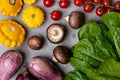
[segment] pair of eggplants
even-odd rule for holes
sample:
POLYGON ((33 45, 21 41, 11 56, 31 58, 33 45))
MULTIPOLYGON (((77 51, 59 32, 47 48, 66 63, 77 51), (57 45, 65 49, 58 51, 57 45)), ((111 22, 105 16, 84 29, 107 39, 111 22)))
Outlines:
MULTIPOLYGON (((61 71, 52 63, 49 59, 38 56, 33 58, 32 59, 29 63, 26 70, 25 68, 23 71, 23 73, 18 74, 17 78, 15 79, 18 80, 61 80, 63 79, 63 75, 61 71), (27 70, 30 72, 29 74, 27 71, 27 70), (36 77, 31 76, 33 75, 36 77)), ((14 50, 9 50, 4 53, 3 54, 0 58, 0 80, 9 80, 17 71, 21 66, 23 62, 23 58, 22 54, 18 51, 14 50)))

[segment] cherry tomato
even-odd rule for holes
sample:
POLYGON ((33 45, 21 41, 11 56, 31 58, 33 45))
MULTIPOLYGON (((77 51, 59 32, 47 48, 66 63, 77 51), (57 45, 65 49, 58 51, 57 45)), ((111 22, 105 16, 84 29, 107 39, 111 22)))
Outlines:
POLYGON ((118 1, 114 3, 114 7, 119 8, 120 8, 120 1, 118 1))
POLYGON ((105 11, 106 9, 106 13, 112 12, 116 11, 112 8, 106 8, 105 11))
POLYGON ((92 0, 85 0, 85 2, 92 2, 92 0))
POLYGON ((112 5, 112 1, 110 0, 102 0, 101 3, 106 6, 112 5))
POLYGON ((51 19, 55 21, 59 20, 61 17, 61 12, 56 10, 54 10, 51 14, 51 19))
POLYGON ((120 13, 120 10, 117 10, 118 13, 120 13))
POLYGON ((85 3, 83 7, 85 12, 91 12, 93 10, 94 6, 93 4, 87 3, 86 4, 85 3))
POLYGON ((96 9, 96 14, 99 16, 101 16, 106 13, 105 8, 106 7, 101 7, 101 6, 96 9))
POLYGON ((45 7, 51 7, 53 5, 54 1, 55 0, 44 0, 43 3, 45 7))
POLYGON ((74 0, 74 4, 77 6, 81 6, 84 2, 84 0, 74 0))
POLYGON ((62 8, 67 8, 69 5, 69 0, 60 0, 59 2, 59 6, 62 8))
POLYGON ((92 0, 93 3, 97 4, 101 3, 101 0, 92 0))
MULTIPOLYGON (((120 8, 120 1, 118 1, 114 3, 114 7, 119 8, 120 8)), ((120 10, 117 10, 116 8, 116 12, 120 13, 120 10)))

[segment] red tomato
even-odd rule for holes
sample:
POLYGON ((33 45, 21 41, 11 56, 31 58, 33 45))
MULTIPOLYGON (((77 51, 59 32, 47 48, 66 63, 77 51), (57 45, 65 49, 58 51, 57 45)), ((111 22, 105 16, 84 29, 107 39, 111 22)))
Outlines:
POLYGON ((85 3, 83 7, 85 12, 91 12, 93 10, 94 6, 93 4, 87 3, 86 4, 85 3))
POLYGON ((120 1, 118 1, 114 3, 114 7, 119 8, 120 8, 120 1))
POLYGON ((110 0, 101 0, 101 3, 106 6, 112 5, 112 1, 110 0))
POLYGON ((119 13, 120 13, 120 10, 116 11, 119 13))
POLYGON ((92 2, 92 0, 85 0, 85 2, 92 2))
POLYGON ((60 0, 59 2, 59 6, 62 8, 67 8, 69 5, 69 0, 60 0))
POLYGON ((106 7, 101 7, 101 6, 96 9, 96 14, 99 16, 101 16, 106 13, 105 8, 106 7))
POLYGON ((106 9, 106 13, 112 12, 116 11, 112 8, 106 8, 105 11, 106 9))
POLYGON ((43 3, 45 7, 51 7, 53 5, 54 1, 55 0, 43 0, 43 3))
MULTIPOLYGON (((120 8, 120 1, 118 1, 114 3, 114 7, 119 8, 120 8)), ((120 10, 117 10, 116 8, 116 12, 120 13, 120 10)))
POLYGON ((101 2, 101 0, 92 0, 92 2, 96 4, 100 4, 101 2))
POLYGON ((84 2, 84 0, 74 0, 74 4, 77 6, 81 6, 84 2))
POLYGON ((55 21, 59 20, 61 17, 61 12, 60 12, 56 10, 54 10, 51 14, 51 19, 55 21))

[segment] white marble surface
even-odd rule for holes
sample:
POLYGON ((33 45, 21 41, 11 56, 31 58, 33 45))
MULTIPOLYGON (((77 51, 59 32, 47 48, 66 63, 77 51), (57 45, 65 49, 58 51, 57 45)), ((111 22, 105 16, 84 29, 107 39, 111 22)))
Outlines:
MULTIPOLYGON (((18 50, 22 52, 25 56, 25 60, 24 62, 25 64, 29 62, 30 61, 32 57, 37 56, 44 56, 49 58, 52 59, 52 54, 53 56, 52 52, 54 51, 52 51, 55 46, 60 45, 64 45, 70 47, 76 43, 78 42, 77 34, 78 30, 71 29, 69 25, 64 19, 65 16, 70 14, 73 11, 80 11, 84 13, 86 14, 85 15, 86 21, 90 19, 94 19, 101 20, 100 17, 96 16, 95 12, 95 8, 91 13, 85 13, 84 11, 82 6, 80 7, 78 7, 74 6, 73 1, 74 0, 69 0, 71 1, 70 5, 67 9, 63 9, 59 8, 58 1, 59 3, 59 0, 55 0, 55 2, 53 6, 49 8, 44 7, 43 4, 43 0, 38 0, 37 3, 33 4, 32 6, 37 6, 41 8, 45 11, 46 17, 46 19, 44 23, 40 28, 36 29, 30 29, 26 27, 28 26, 24 25, 24 24, 21 20, 21 16, 22 10, 21 13, 16 17, 6 17, 1 15, 3 14, 0 14, 0 20, 10 19, 15 20, 21 24, 23 25, 27 32, 27 37, 26 35, 25 41, 21 47, 18 47, 11 50, 18 50), (47 27, 51 24, 53 24, 54 23, 59 23, 65 25, 68 31, 68 33, 63 42, 59 44, 53 44, 48 41, 46 35, 46 31, 47 27), (33 35, 42 35, 44 38, 45 42, 43 48, 40 50, 36 50, 38 51, 30 49, 27 44, 27 41, 30 36, 32 36, 33 35), (50 19, 50 14, 53 10, 57 10, 61 11, 63 16, 62 16, 61 20, 57 21, 54 21, 50 19)), ((61 70, 66 74, 69 71, 73 70, 72 65, 71 67, 69 63, 65 65, 64 65, 57 63, 56 63, 61 70)), ((11 49, 4 46, 0 45, 0 54, 2 54, 6 51, 11 49)), ((15 79, 17 75, 20 71, 22 67, 17 72, 10 80, 15 80, 15 79)), ((23 7, 23 11, 27 6, 31 6, 29 5, 26 4, 23 7)), ((113 1, 117 1, 119 0, 115 0, 113 1)))

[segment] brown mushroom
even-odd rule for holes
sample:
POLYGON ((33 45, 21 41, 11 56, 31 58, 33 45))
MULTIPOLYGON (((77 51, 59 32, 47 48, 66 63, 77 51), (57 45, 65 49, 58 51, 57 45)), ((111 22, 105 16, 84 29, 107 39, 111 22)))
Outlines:
POLYGON ((62 42, 65 36, 65 27, 63 25, 59 24, 53 24, 49 26, 47 30, 47 37, 49 41, 56 44, 57 43, 58 43, 62 42))
POLYGON ((70 15, 65 17, 65 19, 68 23, 69 21, 69 23, 71 27, 71 28, 75 29, 79 29, 84 23, 85 22, 85 18, 83 13, 78 11, 72 11, 70 15))
POLYGON ((53 53, 53 60, 57 62, 57 61, 63 64, 65 64, 69 62, 70 60, 70 51, 67 47, 63 46, 58 46, 54 48, 53 53))
POLYGON ((38 50, 42 48, 43 42, 41 35, 40 37, 35 35, 31 37, 30 37, 28 41, 28 44, 31 49, 38 50))

